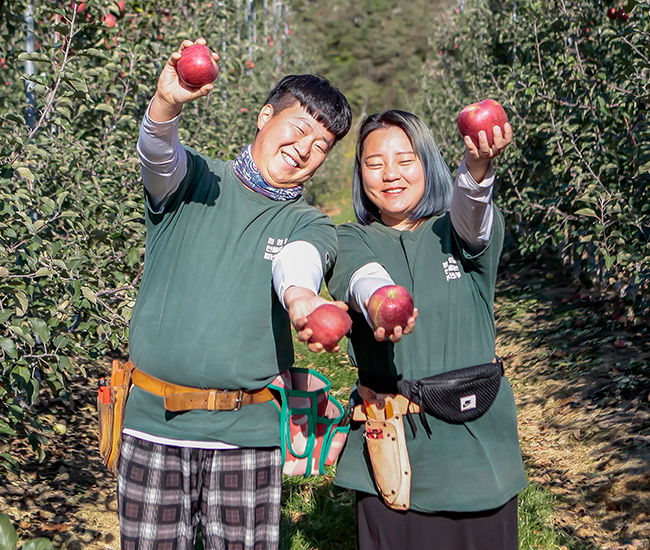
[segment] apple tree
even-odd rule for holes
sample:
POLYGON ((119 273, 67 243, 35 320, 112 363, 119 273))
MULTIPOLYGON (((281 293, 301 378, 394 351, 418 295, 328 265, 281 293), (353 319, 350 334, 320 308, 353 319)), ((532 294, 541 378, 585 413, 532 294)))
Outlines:
POLYGON ((420 109, 432 127, 448 161, 460 159, 463 145, 454 120, 464 105, 489 97, 504 105, 514 130, 515 142, 499 162, 498 203, 506 214, 516 252, 564 271, 566 278, 578 277, 587 286, 616 289, 626 305, 629 321, 640 322, 650 313, 650 136, 647 119, 648 99, 647 81, 650 68, 650 6, 647 2, 594 0, 467 0, 460 3, 434 27, 431 37, 434 52, 424 66, 420 109), (627 16, 612 17, 611 8, 627 16))
MULTIPOLYGON (((220 75, 210 96, 185 108, 180 139, 213 156, 232 159, 253 136, 257 108, 274 82, 302 60, 289 39, 287 2, 274 2, 187 0, 128 0, 124 3, 107 0, 0 0, 0 279, 0 434, 28 439, 38 453, 50 427, 39 421, 39 413, 53 399, 69 400, 69 380, 86 374, 86 366, 108 354, 127 352, 128 325, 142 268, 144 249, 143 196, 135 147, 140 120, 154 91, 160 69, 182 40, 203 37, 221 55, 220 75)), ((0 465, 17 464, 6 445, 1 446, 0 465)))

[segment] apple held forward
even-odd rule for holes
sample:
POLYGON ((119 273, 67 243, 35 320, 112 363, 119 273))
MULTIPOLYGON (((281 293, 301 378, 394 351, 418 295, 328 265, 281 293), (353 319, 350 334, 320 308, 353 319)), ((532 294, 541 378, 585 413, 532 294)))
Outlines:
POLYGON ((214 59, 210 50, 207 46, 199 44, 195 44, 181 51, 181 57, 177 63, 177 71, 182 82, 191 87, 198 88, 211 83, 218 77, 218 66, 214 59))
POLYGON ((321 343, 326 350, 330 351, 336 346, 343 336, 349 333, 352 325, 351 319, 347 312, 340 308, 332 304, 323 304, 310 313, 307 317, 307 323, 305 327, 311 329, 313 333, 309 340, 309 343, 321 343))
POLYGON ((397 326, 404 328, 406 327, 409 319, 413 316, 414 310, 414 303, 410 294, 407 289, 399 285, 386 285, 378 289, 373 293, 368 302, 368 313, 374 328, 384 328, 386 335, 392 334, 397 326))
POLYGON ((493 131, 494 126, 499 126, 504 134, 504 125, 508 120, 504 109, 499 103, 491 99, 484 99, 482 101, 468 105, 460 112, 457 118, 457 125, 460 132, 463 136, 469 136, 478 148, 478 135, 481 130, 486 132, 488 144, 491 148, 494 144, 493 131))

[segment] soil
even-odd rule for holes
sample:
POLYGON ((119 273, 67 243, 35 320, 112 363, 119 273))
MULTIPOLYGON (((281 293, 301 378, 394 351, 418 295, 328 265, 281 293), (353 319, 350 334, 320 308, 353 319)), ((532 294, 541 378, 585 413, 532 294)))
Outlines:
MULTIPOLYGON (((497 293, 497 352, 505 359, 506 371, 514 389, 519 411, 520 438, 530 482, 543 487, 557 497, 554 524, 566 534, 566 548, 581 550, 623 549, 650 550, 650 345, 647 322, 634 318, 624 302, 613 296, 586 289, 535 270, 502 274, 497 293)), ((57 400, 39 402, 40 419, 58 432, 51 435, 40 463, 26 442, 2 442, 0 452, 8 451, 20 461, 19 473, 0 473, 0 512, 9 514, 21 540, 44 536, 69 549, 120 549, 115 480, 103 467, 96 452, 95 409, 96 382, 102 368, 90 365, 85 376, 71 382, 72 404, 57 400)))

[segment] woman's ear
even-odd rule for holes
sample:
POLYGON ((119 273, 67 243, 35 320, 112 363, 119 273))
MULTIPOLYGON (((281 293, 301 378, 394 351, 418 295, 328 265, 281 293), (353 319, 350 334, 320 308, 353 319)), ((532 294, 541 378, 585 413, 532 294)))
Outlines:
POLYGON ((272 117, 274 113, 274 107, 270 104, 265 104, 262 108, 258 114, 257 126, 258 130, 261 130, 268 120, 272 117))

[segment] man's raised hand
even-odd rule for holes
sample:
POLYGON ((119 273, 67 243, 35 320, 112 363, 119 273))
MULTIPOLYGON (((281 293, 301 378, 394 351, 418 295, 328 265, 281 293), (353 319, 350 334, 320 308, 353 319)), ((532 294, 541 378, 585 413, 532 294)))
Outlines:
MULTIPOLYGON (((199 38, 194 42, 187 40, 183 41, 178 50, 171 55, 162 71, 158 81, 157 90, 150 107, 149 115, 154 121, 165 122, 175 118, 181 111, 184 104, 205 96, 214 88, 212 83, 206 84, 198 88, 190 87, 180 79, 177 67, 178 62, 181 58, 181 53, 186 49, 196 44, 207 45, 205 39, 199 38)), ((211 52, 215 62, 219 60, 218 54, 211 52)))

